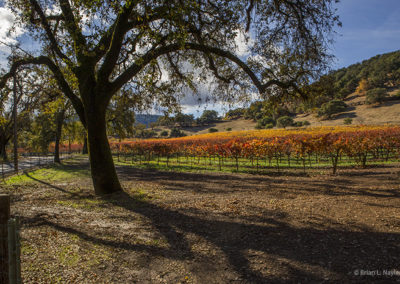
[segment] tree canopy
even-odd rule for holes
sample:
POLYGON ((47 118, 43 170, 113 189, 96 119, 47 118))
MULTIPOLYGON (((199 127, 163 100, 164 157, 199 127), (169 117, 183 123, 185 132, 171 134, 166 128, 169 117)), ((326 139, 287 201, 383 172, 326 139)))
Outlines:
POLYGON ((173 107, 179 105, 179 98, 189 91, 199 93, 199 85, 206 83, 212 96, 223 100, 244 99, 255 92, 265 95, 278 95, 283 91, 294 94, 300 92, 300 86, 307 83, 320 71, 325 68, 329 59, 327 48, 331 39, 332 29, 338 22, 333 5, 334 0, 251 0, 247 1, 199 0, 188 1, 172 0, 131 0, 121 1, 65 0, 8 0, 20 24, 27 30, 26 34, 41 47, 29 55, 22 53, 13 56, 9 71, 0 80, 0 88, 4 87, 8 79, 24 65, 35 64, 45 65, 52 73, 64 95, 69 99, 87 130, 90 162, 94 187, 97 194, 105 194, 121 190, 114 166, 106 134, 106 110, 114 95, 120 90, 131 90, 142 105, 151 105, 155 99, 160 107, 173 107), (246 52, 238 52, 238 46, 248 41, 246 52))
POLYGON ((204 110, 202 114, 198 119, 198 123, 201 124, 206 125, 215 122, 219 120, 218 112, 214 110, 204 110))

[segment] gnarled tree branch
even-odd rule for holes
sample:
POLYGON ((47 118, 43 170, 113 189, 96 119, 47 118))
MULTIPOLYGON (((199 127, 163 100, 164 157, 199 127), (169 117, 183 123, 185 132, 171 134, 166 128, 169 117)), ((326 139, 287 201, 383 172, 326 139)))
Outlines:
POLYGON ((113 24, 114 28, 112 33, 110 45, 105 57, 104 61, 102 65, 97 74, 98 79, 104 81, 108 81, 108 78, 111 74, 118 59, 124 38, 125 35, 128 30, 126 27, 131 13, 133 9, 137 3, 137 1, 127 1, 127 2, 120 12, 116 21, 114 25, 113 24))
POLYGON ((39 16, 41 25, 42 25, 50 42, 51 46, 51 47, 54 51, 64 62, 70 66, 72 66, 72 62, 71 61, 66 55, 62 53, 60 49, 56 39, 52 31, 48 22, 48 17, 47 19, 42 9, 39 4, 36 0, 30 0, 30 2, 32 6, 35 11, 39 16))
POLYGON ((65 25, 74 42, 75 46, 75 50, 78 60, 79 61, 83 61, 86 56, 84 55, 87 51, 87 43, 85 38, 83 35, 82 30, 77 23, 74 15, 72 9, 68 0, 59 0, 60 7, 65 21, 65 25))
POLYGON ((8 80, 13 77, 16 73, 19 67, 27 65, 44 65, 48 67, 52 72, 60 88, 67 97, 71 102, 75 109, 83 125, 86 127, 86 123, 82 101, 80 99, 77 95, 75 95, 71 88, 65 79, 63 74, 59 68, 49 57, 45 56, 38 56, 40 57, 25 58, 14 61, 8 73, 7 73, 0 78, 0 89, 4 88, 8 80))
POLYGON ((181 44, 172 44, 160 47, 150 51, 143 56, 138 61, 134 63, 110 84, 111 93, 113 93, 119 89, 137 74, 141 71, 142 68, 160 56, 183 49, 189 50, 193 50, 209 54, 211 53, 228 59, 240 67, 249 77, 259 92, 261 94, 265 93, 268 88, 274 85, 284 88, 294 88, 297 92, 301 93, 301 90, 297 87, 296 82, 292 81, 285 82, 277 79, 272 79, 263 84, 257 76, 245 62, 231 52, 223 50, 219 48, 202 44, 194 43, 185 43, 183 48, 181 44))

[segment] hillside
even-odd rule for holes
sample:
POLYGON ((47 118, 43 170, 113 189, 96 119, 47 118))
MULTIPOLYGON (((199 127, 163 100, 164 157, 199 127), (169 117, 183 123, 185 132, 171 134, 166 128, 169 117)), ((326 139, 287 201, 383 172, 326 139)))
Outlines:
POLYGON ((219 122, 216 122, 206 126, 192 127, 183 129, 188 135, 201 134, 209 133, 209 128, 214 128, 218 130, 218 132, 230 131, 253 130, 256 124, 257 123, 252 120, 240 118, 239 119, 229 120, 223 120, 219 122))
MULTIPOLYGON (((274 105, 269 102, 255 102, 248 108, 243 110, 243 113, 239 119, 217 123, 212 127, 216 128, 221 132, 232 124, 232 129, 239 130, 238 128, 251 129, 261 120, 266 117, 275 121, 280 117, 286 115, 290 116, 296 121, 302 122, 307 121, 313 126, 344 125, 344 118, 352 118, 352 124, 358 125, 363 124, 373 125, 394 124, 400 124, 400 114, 399 109, 400 99, 399 95, 400 89, 400 50, 393 52, 375 56, 367 60, 328 73, 305 89, 310 99, 306 102, 295 99, 286 101, 282 104, 274 105), (333 100, 340 100, 345 102, 348 107, 340 112, 332 114, 328 119, 323 116, 317 117, 318 110, 325 104, 333 100), (385 89, 386 96, 381 104, 366 105, 366 95, 370 90, 385 89)), ((197 133, 206 133, 209 129, 203 129, 197 133)))
POLYGON ((400 50, 393 52, 375 56, 369 59, 329 73, 323 76, 309 87, 308 94, 314 98, 306 107, 318 107, 323 103, 333 98, 344 99, 356 92, 361 93, 374 88, 387 88, 389 89, 399 87, 400 83, 400 50))
MULTIPOLYGON (((331 119, 320 119, 313 113, 299 114, 294 117, 294 121, 306 121, 310 122, 310 126, 329 126, 344 125, 344 118, 352 118, 352 125, 383 125, 387 124, 396 125, 400 125, 400 100, 393 100, 384 102, 381 106, 369 106, 364 104, 365 99, 365 95, 354 94, 344 101, 349 105, 349 106, 345 112, 338 113, 331 119)), ((184 128, 183 130, 189 135, 201 134, 208 133, 210 128, 216 128, 219 132, 223 132, 230 128, 234 131, 247 130, 251 130, 255 128, 256 122, 252 120, 241 118, 232 120, 228 120, 214 123, 208 126, 200 127, 184 128)))
MULTIPOLYGON (((290 116, 297 123, 307 121, 312 126, 332 126, 345 124, 345 119, 351 119, 351 125, 371 125, 400 124, 400 50, 393 52, 375 56, 369 59, 329 73, 321 76, 320 79, 304 89, 310 99, 305 101, 294 98, 287 99, 283 102, 279 100, 275 101, 254 102, 247 108, 230 109, 223 120, 202 126, 182 127, 186 135, 207 134, 212 127, 220 132, 229 131, 251 130, 256 127, 260 129, 264 128, 268 125, 276 127, 278 119, 283 116, 290 116), (321 109, 327 104, 335 100, 346 103, 344 108, 329 115, 319 114, 321 109), (380 103, 366 104, 367 93, 379 89, 385 93, 380 103)), ((171 131, 171 127, 157 127, 158 136, 164 130, 171 131)), ((187 125, 200 123, 189 122, 187 125)), ((152 116, 152 119, 157 119, 157 116, 152 116)))
MULTIPOLYGON (((352 125, 373 125, 396 124, 400 124, 400 100, 388 100, 379 105, 368 105, 364 104, 365 100, 365 95, 354 93, 344 100, 348 106, 346 111, 336 114, 330 119, 323 119, 316 117, 316 114, 310 113, 296 115, 295 121, 309 121, 311 126, 325 126, 344 125, 344 118, 352 118, 352 125)), ((390 91, 388 95, 393 95, 398 91, 390 91)))

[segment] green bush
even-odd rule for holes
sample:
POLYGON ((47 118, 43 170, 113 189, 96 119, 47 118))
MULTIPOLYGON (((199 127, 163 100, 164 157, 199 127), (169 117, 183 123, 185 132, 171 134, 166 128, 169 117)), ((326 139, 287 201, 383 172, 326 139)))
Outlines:
POLYGON ((160 135, 161 136, 163 137, 167 137, 169 135, 168 131, 165 130, 161 132, 160 135))
POLYGON ((274 119, 268 116, 265 116, 261 118, 257 121, 257 123, 255 127, 257 129, 262 129, 266 128, 267 125, 272 124, 272 128, 275 124, 275 123, 274 119))
POLYGON ((303 122, 299 121, 295 122, 294 121, 294 126, 299 127, 303 126, 303 122))
POLYGON ((214 128, 209 128, 208 132, 211 133, 218 132, 218 129, 214 128))
POLYGON ((271 123, 265 125, 265 129, 270 129, 274 127, 275 126, 271 123))
POLYGON ((266 116, 262 118, 261 121, 263 125, 272 124, 274 125, 275 123, 274 119, 268 116, 266 116))
POLYGON ((244 116, 245 110, 244 108, 239 108, 231 110, 230 110, 226 113, 225 118, 228 119, 236 119, 241 117, 244 116))
POLYGON ((302 125, 303 123, 303 126, 308 126, 312 124, 308 121, 303 121, 302 125))
POLYGON ((294 121, 292 120, 294 119, 288 116, 283 116, 279 118, 278 118, 277 122, 277 126, 280 127, 287 128, 285 127, 289 126, 293 125, 294 121))
POLYGON ((366 104, 373 104, 377 103, 380 104, 384 101, 387 96, 387 92, 385 88, 376 88, 374 89, 368 90, 366 94, 366 101, 365 99, 366 104))
POLYGON ((232 128, 228 127, 230 128, 226 128, 226 131, 232 131, 232 128))
POLYGON ((352 118, 345 118, 344 120, 344 124, 347 125, 353 124, 352 123, 352 118))
POLYGON ((173 128, 172 130, 171 128, 170 137, 182 137, 187 135, 181 130, 177 128, 173 128))
POLYGON ((324 103, 318 111, 318 116, 321 117, 325 117, 328 119, 332 118, 332 115, 338 113, 345 111, 347 107, 346 103, 343 102, 343 101, 335 99, 326 103, 324 103))

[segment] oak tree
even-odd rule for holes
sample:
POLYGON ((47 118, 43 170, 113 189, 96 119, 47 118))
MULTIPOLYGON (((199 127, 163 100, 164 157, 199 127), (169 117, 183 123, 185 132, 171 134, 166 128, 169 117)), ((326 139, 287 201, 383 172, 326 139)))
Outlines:
POLYGON ((256 93, 274 95, 282 88, 291 93, 298 92, 301 85, 307 83, 313 75, 325 66, 328 58, 327 49, 332 33, 332 29, 338 22, 333 5, 334 0, 230 0, 121 0, 7 0, 25 28, 27 36, 40 45, 40 49, 32 53, 37 55, 14 59, 7 74, 0 79, 0 89, 21 66, 34 64, 45 65, 53 74, 64 94, 70 101, 86 128, 92 177, 96 194, 108 194, 122 190, 114 165, 107 137, 106 124, 106 109, 114 95, 121 89, 130 89, 138 96, 147 100, 156 99, 160 106, 169 106, 179 104, 179 98, 189 91, 200 93, 199 86, 206 83, 210 86, 209 91, 212 97, 224 100, 245 99, 256 93), (243 50, 243 42, 248 42, 248 47, 243 50))

